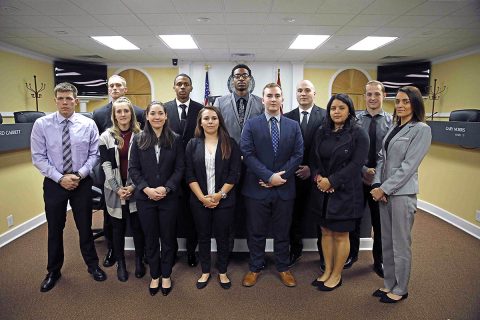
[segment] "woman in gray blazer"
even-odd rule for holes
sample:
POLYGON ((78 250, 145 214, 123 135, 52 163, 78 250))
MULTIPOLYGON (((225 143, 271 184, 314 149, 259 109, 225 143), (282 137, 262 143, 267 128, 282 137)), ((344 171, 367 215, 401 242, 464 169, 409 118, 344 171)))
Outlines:
POLYGON ((394 115, 397 122, 387 133, 384 139, 377 164, 373 186, 374 188, 371 192, 373 199, 380 202, 380 209, 384 271, 384 287, 374 291, 373 296, 380 298, 380 302, 387 303, 395 303, 408 297, 408 285, 411 268, 411 232, 417 207, 418 179, 418 168, 429 148, 431 141, 431 128, 424 123, 425 115, 425 110, 421 93, 416 87, 407 86, 399 89, 395 101, 395 111, 394 115))

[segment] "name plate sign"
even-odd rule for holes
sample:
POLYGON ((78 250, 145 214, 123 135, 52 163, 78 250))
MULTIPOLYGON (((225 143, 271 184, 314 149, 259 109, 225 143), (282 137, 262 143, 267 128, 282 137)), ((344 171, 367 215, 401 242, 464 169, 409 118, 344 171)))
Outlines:
POLYGON ((12 151, 17 150, 23 149, 30 148, 30 138, 33 125, 32 123, 20 123, 18 124, 4 124, 0 125, 0 152, 12 151))
POLYGON ((448 121, 427 121, 427 124, 431 127, 432 133, 432 141, 435 142, 457 145, 469 148, 480 148, 480 122, 470 122, 448 121))

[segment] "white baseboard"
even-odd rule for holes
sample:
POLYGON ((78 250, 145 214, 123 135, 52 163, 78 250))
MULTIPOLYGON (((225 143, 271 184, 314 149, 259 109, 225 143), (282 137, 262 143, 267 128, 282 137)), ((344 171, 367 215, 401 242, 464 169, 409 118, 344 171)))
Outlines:
POLYGON ((33 218, 15 227, 0 235, 0 248, 4 246, 25 234, 41 225, 46 222, 46 218, 45 213, 41 213, 33 218))
POLYGON ((443 220, 460 229, 478 239, 480 239, 480 226, 478 226, 439 207, 422 200, 418 200, 418 208, 431 214, 443 220))

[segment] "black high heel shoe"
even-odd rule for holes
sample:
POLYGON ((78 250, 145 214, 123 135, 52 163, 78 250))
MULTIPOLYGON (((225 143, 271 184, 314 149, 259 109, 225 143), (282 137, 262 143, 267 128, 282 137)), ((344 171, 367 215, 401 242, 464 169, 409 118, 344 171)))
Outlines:
POLYGON ((150 287, 150 284, 149 287, 149 292, 151 296, 153 296, 157 294, 160 288, 160 282, 158 286, 154 288, 150 287))
POLYGON ((405 299, 408 297, 408 293, 405 294, 400 296, 402 297, 398 300, 393 299, 389 297, 388 296, 387 294, 383 295, 380 299, 380 302, 385 303, 396 303, 405 299))
POLYGON ((173 281, 171 281, 171 283, 170 287, 166 288, 165 289, 162 285, 161 287, 161 291, 163 295, 163 296, 167 296, 171 291, 173 287, 173 281))

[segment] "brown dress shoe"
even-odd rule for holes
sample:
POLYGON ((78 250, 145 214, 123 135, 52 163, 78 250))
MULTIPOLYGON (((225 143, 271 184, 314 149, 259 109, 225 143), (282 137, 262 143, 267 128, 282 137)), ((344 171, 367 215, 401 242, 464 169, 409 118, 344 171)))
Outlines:
POLYGON ((296 286, 296 282, 295 279, 290 271, 287 271, 283 272, 279 272, 279 274, 283 284, 288 287, 294 287, 296 286))
POLYGON ((253 272, 249 271, 244 277, 242 282, 243 286, 247 287, 251 287, 255 285, 257 281, 259 274, 258 272, 253 272))

